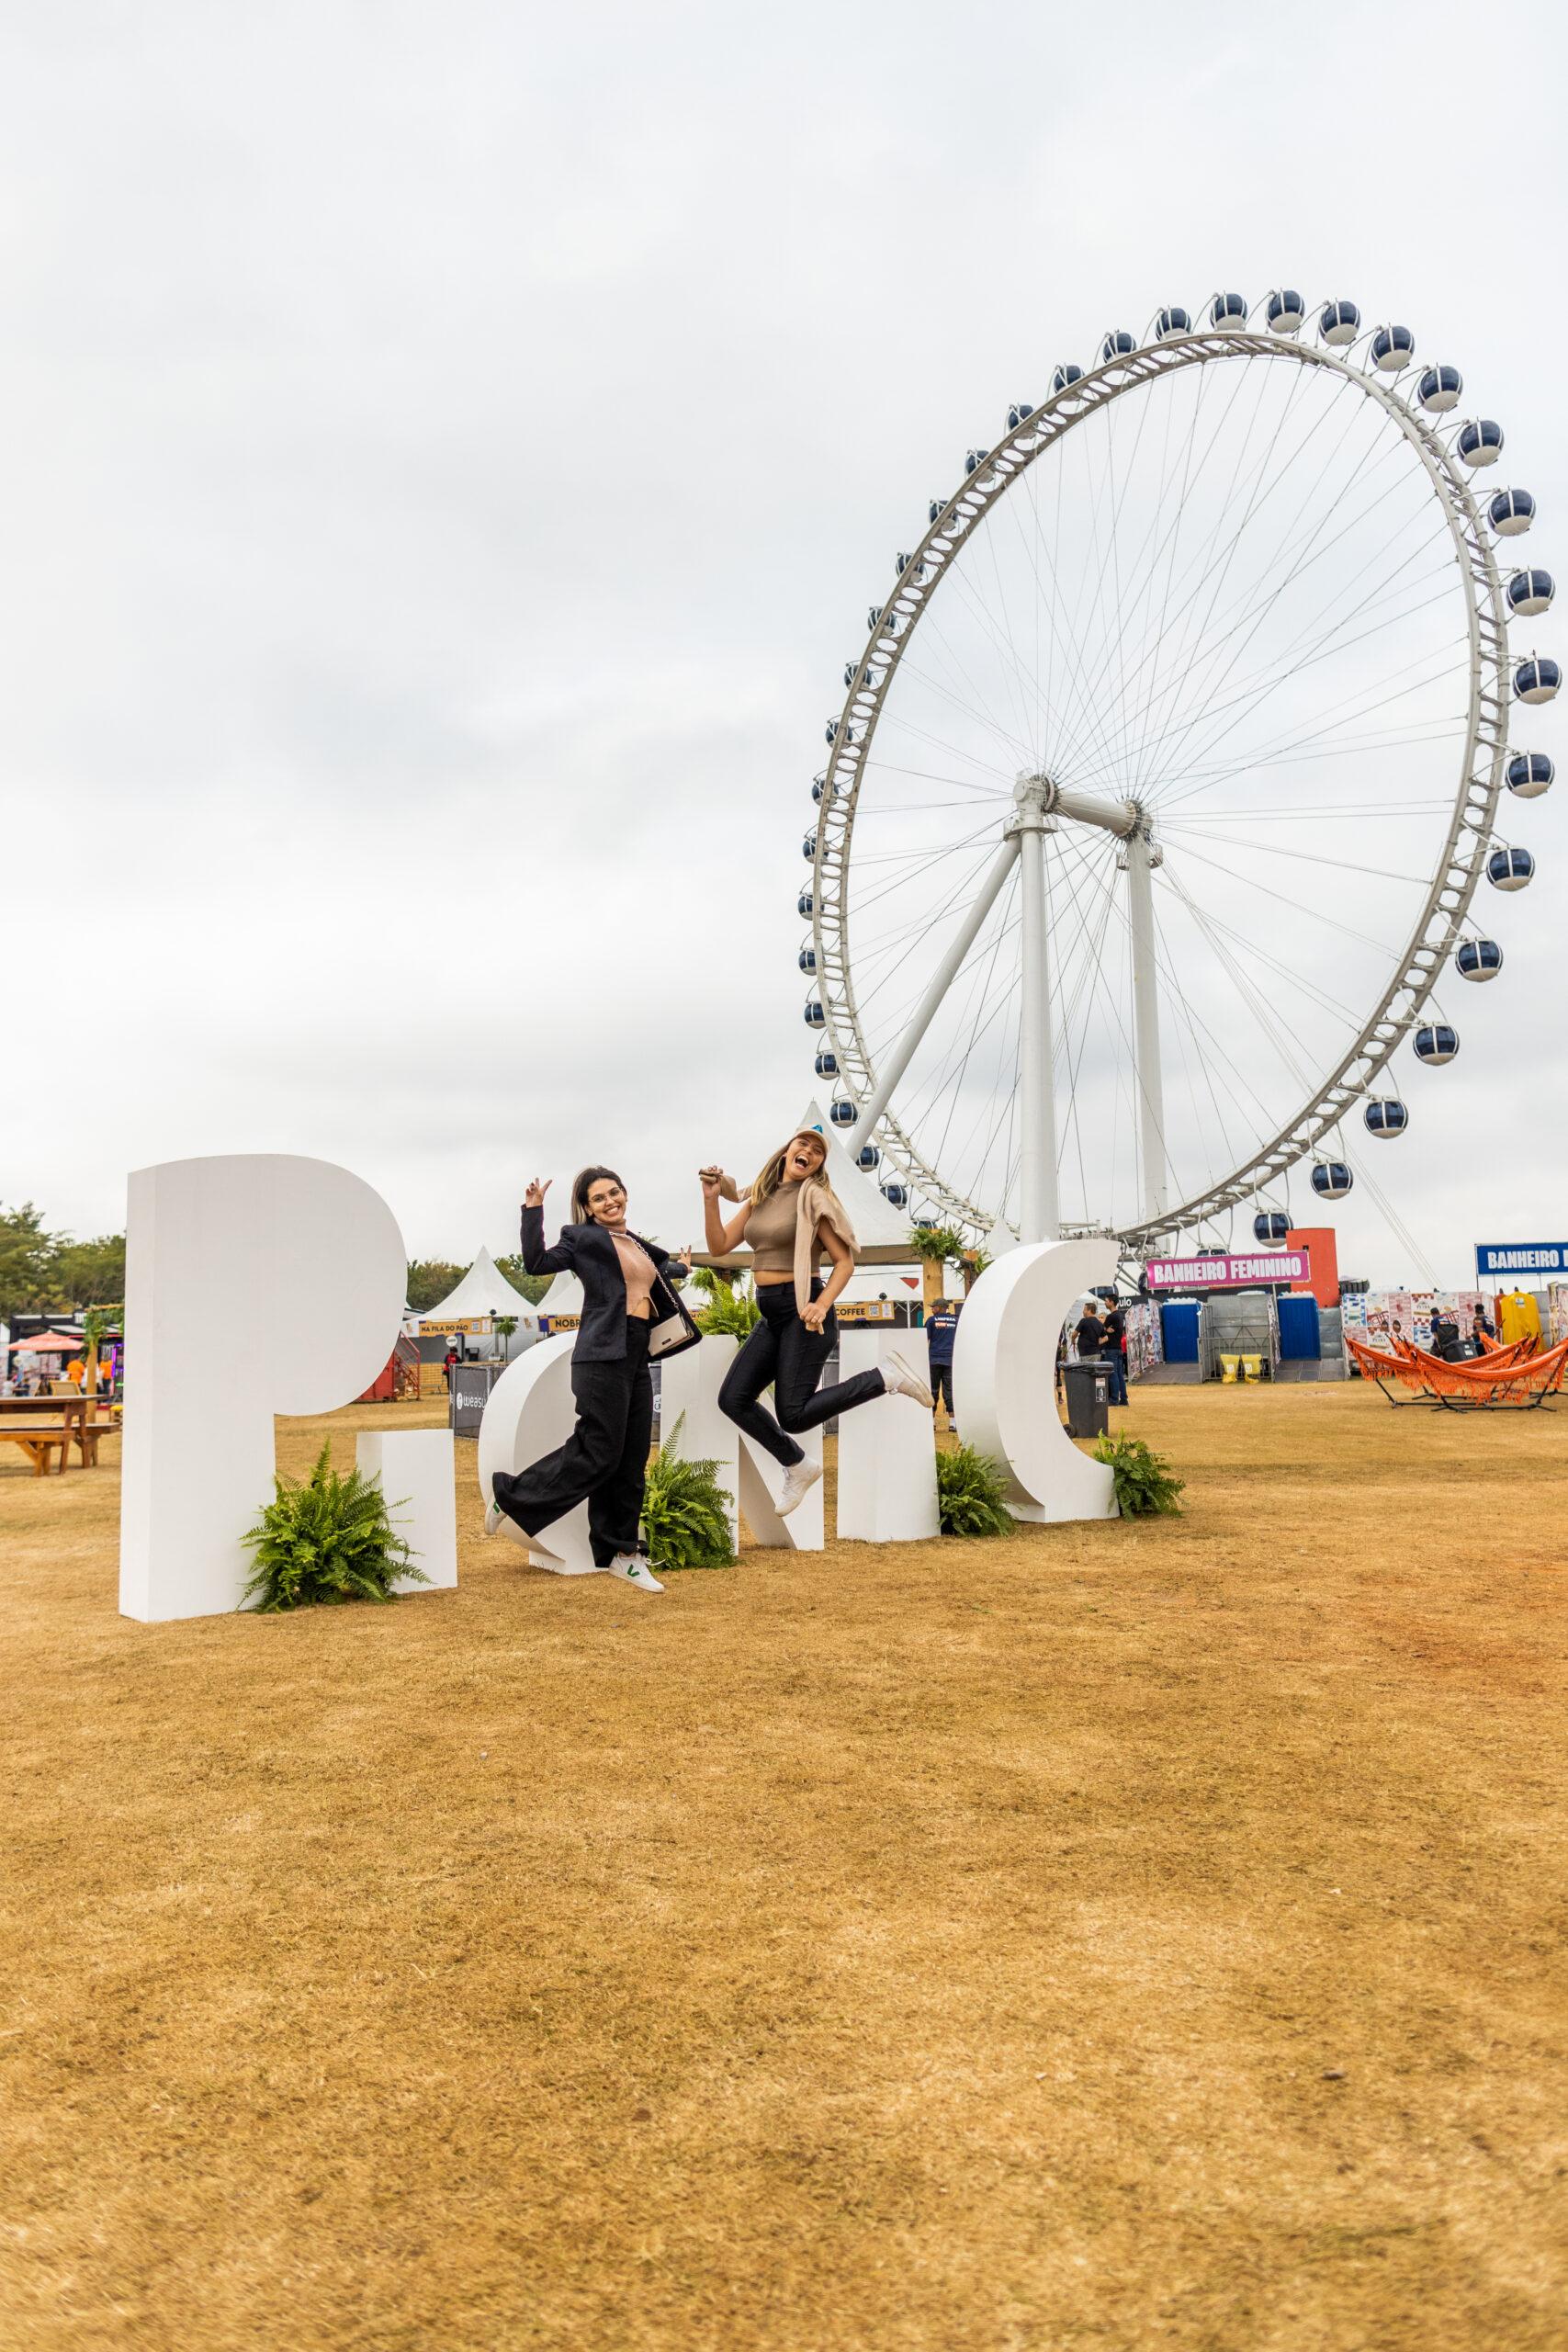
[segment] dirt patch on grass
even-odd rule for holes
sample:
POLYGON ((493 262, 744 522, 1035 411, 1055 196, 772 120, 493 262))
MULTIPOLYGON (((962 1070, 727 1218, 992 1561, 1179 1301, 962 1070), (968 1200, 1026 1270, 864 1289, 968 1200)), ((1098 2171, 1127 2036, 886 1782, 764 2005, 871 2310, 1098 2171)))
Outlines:
MULTIPOLYGON (((835 1547, 673 1578, 664 1599, 536 1574, 481 1534, 468 1446, 459 1488, 462 1586, 390 1607, 143 1628, 115 1616, 116 1467, 39 1482, 0 1470, 8 1845, 0 2058, 6 2350, 497 2352, 497 2347, 1026 2347, 1560 2348, 1564 2324, 1563 1617, 1562 1416, 1480 1422, 1396 1413, 1359 1389, 1142 1392, 1127 1418, 1190 1481, 1181 1520, 1024 1532, 1005 1544, 835 1547)), ((281 1425, 281 1458, 302 1470, 327 1427, 346 1461, 355 1424, 439 1420, 429 1405, 281 1425)))

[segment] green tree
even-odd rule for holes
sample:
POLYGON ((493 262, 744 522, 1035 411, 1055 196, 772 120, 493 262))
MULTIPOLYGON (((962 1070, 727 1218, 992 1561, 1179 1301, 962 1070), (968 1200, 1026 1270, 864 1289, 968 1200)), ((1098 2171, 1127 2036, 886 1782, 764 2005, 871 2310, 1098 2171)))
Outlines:
POLYGON ((411 1261, 407 1272, 407 1305, 413 1313, 421 1313, 434 1307, 454 1289, 467 1270, 465 1266, 440 1261, 411 1261))
POLYGON ((42 1213, 29 1201, 12 1210, 0 1209, 0 1320, 20 1313, 51 1313, 65 1304, 59 1275, 60 1242, 44 1229, 42 1213))
POLYGON ((77 1306, 124 1302, 126 1242, 124 1235, 102 1235, 90 1240, 77 1241, 59 1237, 58 1281, 66 1301, 77 1306))

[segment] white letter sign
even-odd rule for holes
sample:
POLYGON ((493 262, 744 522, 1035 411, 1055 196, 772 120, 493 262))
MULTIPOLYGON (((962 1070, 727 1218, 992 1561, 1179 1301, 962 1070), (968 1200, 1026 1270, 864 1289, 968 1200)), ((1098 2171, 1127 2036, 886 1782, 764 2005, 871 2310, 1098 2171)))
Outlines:
POLYGON ((1066 1434, 1055 1403, 1057 1338, 1075 1306, 1096 1284, 1111 1284, 1116 1277, 1119 1252, 1112 1240, 1087 1239, 1024 1245, 992 1261, 965 1299, 956 1331, 953 1378, 956 1408, 965 1442, 1001 1463, 1009 1476, 1009 1507, 1021 1519, 1037 1522, 1117 1516, 1111 1469, 1083 1453, 1066 1434))
POLYGON ((403 1240, 390 1211, 371 1188, 344 1168, 303 1157, 256 1155, 186 1159, 142 1169, 130 1177, 126 1303, 129 1369, 122 1487, 120 1611, 147 1623, 234 1611, 253 1566, 240 1539, 274 1494, 274 1416, 324 1413, 358 1397, 385 1365, 400 1328, 407 1276, 403 1240))

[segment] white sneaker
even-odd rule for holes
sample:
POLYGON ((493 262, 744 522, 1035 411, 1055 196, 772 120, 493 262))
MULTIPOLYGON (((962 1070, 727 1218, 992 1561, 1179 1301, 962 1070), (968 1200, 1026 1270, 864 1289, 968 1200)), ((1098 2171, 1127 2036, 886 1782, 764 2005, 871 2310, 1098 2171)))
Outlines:
POLYGON ((822 1464, 808 1458, 803 1458, 800 1462, 791 1466, 788 1470, 777 1508, 779 1516, 787 1516, 797 1508, 822 1476, 822 1464))
POLYGON ((642 1590, 656 1593, 664 1590, 662 1583, 652 1576, 645 1560, 638 1555, 619 1554, 611 1561, 607 1573, 632 1585, 642 1590))
POLYGON ((934 1409, 934 1398, 927 1384, 901 1354, 892 1351, 885 1360, 881 1367, 886 1390, 890 1394, 897 1393, 909 1396, 928 1409, 934 1409))
POLYGON ((500 1504, 492 1496, 484 1514, 484 1532, 487 1537, 493 1537, 501 1532, 507 1517, 500 1504))

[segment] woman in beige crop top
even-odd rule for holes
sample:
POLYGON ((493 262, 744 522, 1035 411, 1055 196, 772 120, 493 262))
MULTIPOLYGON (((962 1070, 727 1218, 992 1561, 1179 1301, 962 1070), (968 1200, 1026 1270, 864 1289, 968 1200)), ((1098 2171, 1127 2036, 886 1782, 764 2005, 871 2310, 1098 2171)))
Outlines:
POLYGON ((769 1159, 728 1226, 719 1208, 721 1192, 736 1199, 736 1190, 716 1166, 701 1170, 706 1245, 711 1254, 727 1254, 745 1241, 750 1246, 761 1318, 738 1354, 719 1390, 720 1409, 787 1470, 778 1510, 783 1516, 795 1508, 821 1476, 820 1461, 808 1460, 794 1436, 895 1390, 931 1405, 931 1392, 913 1367, 898 1357, 822 1390, 818 1384, 837 1336, 831 1308, 853 1272, 854 1232, 827 1178, 827 1143, 816 1130, 802 1130, 769 1159), (773 1389, 776 1419, 760 1402, 769 1385, 773 1389), (832 1264, 825 1285, 818 1274, 824 1251, 832 1264))

